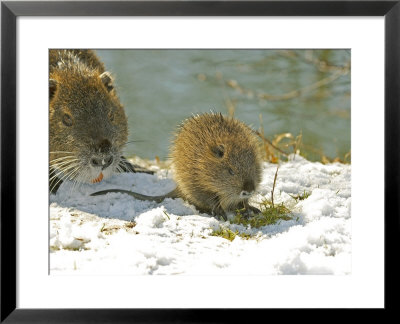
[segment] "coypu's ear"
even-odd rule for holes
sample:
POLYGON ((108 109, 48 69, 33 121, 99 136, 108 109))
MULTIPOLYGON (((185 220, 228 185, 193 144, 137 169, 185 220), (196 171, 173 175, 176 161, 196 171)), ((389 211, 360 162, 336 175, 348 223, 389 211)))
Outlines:
POLYGON ((213 146, 212 145, 211 150, 214 156, 218 158, 222 158, 224 155, 225 149, 223 145, 221 144, 219 145, 213 146))
POLYGON ((53 79, 49 79, 49 99, 51 100, 53 98, 57 88, 57 81, 53 79))
POLYGON ((109 92, 114 89, 113 83, 113 79, 110 73, 111 72, 105 71, 107 72, 103 72, 100 76, 101 79, 103 84, 104 84, 106 88, 109 92))

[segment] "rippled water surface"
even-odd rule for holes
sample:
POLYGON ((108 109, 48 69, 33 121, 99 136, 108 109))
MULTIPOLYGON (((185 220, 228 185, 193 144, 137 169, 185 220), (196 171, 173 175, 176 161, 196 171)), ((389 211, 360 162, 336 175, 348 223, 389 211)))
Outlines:
POLYGON ((98 50, 97 53, 116 78, 116 87, 128 117, 130 130, 129 141, 138 141, 128 144, 125 151, 127 156, 137 155, 143 158, 154 159, 157 155, 161 160, 167 157, 171 138, 176 127, 181 121, 195 113, 217 111, 226 114, 234 112, 235 116, 258 130, 262 124, 266 139, 273 140, 281 133, 291 133, 293 137, 302 134, 301 152, 310 160, 320 160, 323 155, 330 158, 339 157, 343 160, 345 156, 350 150, 350 50, 98 50))

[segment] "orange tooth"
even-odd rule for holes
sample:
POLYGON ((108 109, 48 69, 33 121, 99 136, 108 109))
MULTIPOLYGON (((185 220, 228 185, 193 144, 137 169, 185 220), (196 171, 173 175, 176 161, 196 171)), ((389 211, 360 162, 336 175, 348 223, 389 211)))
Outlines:
POLYGON ((103 176, 102 172, 101 172, 98 177, 98 178, 93 179, 92 182, 93 183, 97 183, 102 181, 103 177, 103 176))

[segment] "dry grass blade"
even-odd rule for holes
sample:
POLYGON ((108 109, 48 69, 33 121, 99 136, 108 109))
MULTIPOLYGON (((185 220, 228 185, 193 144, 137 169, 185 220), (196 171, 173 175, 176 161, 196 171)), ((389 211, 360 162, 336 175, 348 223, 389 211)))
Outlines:
POLYGON ((278 165, 275 173, 274 179, 273 186, 271 193, 271 198, 272 206, 274 209, 274 190, 276 185, 276 181, 279 167, 279 163, 278 165))

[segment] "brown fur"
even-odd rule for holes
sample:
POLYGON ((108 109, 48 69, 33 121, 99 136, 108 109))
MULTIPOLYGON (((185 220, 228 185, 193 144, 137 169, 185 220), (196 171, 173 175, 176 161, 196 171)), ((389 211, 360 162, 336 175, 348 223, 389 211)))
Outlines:
POLYGON ((261 158, 258 139, 252 130, 239 120, 221 115, 212 113, 195 116, 185 121, 181 126, 175 138, 171 151, 171 155, 174 172, 174 178, 177 184, 177 189, 180 196, 187 200, 201 210, 221 215, 228 211, 232 211, 238 208, 248 207, 248 199, 261 181, 261 158), (246 191, 248 195, 240 197, 240 193, 246 191))
POLYGON ((106 178, 116 171, 126 171, 121 164, 125 161, 121 156, 122 147, 127 141, 128 133, 127 118, 113 86, 112 78, 94 52, 90 50, 50 50, 49 57, 49 92, 50 148, 50 184, 57 190, 60 182, 64 179, 76 180, 78 182, 92 182, 97 179, 101 171, 106 178), (112 161, 111 165, 103 169, 101 167, 105 160, 112 161), (93 161, 101 164, 94 167, 93 161))

